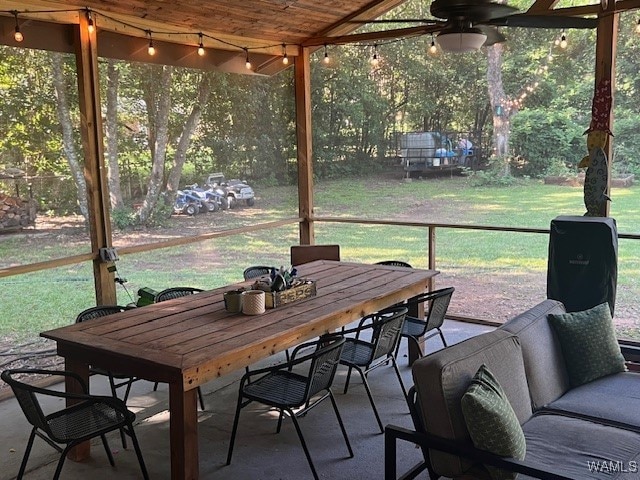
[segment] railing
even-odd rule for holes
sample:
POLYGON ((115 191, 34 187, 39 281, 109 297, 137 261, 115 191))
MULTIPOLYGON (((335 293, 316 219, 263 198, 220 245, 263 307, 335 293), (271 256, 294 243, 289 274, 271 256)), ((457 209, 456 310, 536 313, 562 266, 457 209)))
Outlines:
MULTIPOLYGON (((428 268, 437 270, 436 252, 436 229, 454 229, 499 232, 508 232, 541 234, 550 235, 550 229, 542 229, 519 227, 508 227, 477 225, 469 225, 407 221, 381 220, 335 217, 314 217, 312 221, 316 222, 369 225, 380 225, 422 228, 428 230, 428 268)), ((620 343, 626 347, 625 356, 629 355, 633 357, 633 362, 640 362, 640 342, 628 339, 620 339, 620 343)), ((447 318, 467 322, 491 326, 498 326, 502 323, 468 316, 447 314, 447 318)), ((618 233, 618 239, 640 240, 640 234, 634 234, 618 233)))
MULTIPOLYGON (((370 225, 420 228, 427 230, 427 252, 428 268, 437 270, 436 243, 436 229, 470 230, 494 232, 507 232, 549 235, 550 229, 543 229, 519 227, 507 227, 480 225, 468 225, 445 223, 435 223, 411 221, 384 220, 317 216, 309 220, 318 223, 336 223, 358 225, 370 225)), ((286 225, 291 225, 303 222, 302 218, 295 217, 275 221, 198 235, 178 238, 164 241, 118 248, 119 255, 125 255, 146 252, 159 249, 191 244, 218 238, 244 234, 257 231, 274 229, 286 225)), ((97 259, 97 253, 88 253, 25 265, 4 268, 0 268, 0 278, 34 272, 97 259)), ((460 315, 449 315, 451 319, 493 326, 500 325, 500 322, 460 315)), ((623 239, 640 240, 640 234, 631 234, 619 233, 618 238, 623 239)), ((623 340, 622 344, 634 346, 640 346, 640 342, 623 340)))

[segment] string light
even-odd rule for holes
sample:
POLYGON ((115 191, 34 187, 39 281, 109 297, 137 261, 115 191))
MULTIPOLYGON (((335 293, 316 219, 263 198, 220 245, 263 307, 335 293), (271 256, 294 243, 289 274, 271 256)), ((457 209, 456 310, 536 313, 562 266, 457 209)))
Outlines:
POLYGON ((15 21, 15 25, 14 38, 16 42, 21 42, 25 39, 24 38, 23 34, 21 33, 18 21, 18 12, 13 10, 12 14, 14 15, 15 21))
POLYGON ((146 30, 148 31, 146 32, 149 38, 148 53, 151 56, 155 55, 156 52, 153 44, 152 33, 150 30, 146 30))
POLYGON ((197 52, 199 56, 203 56, 205 55, 205 51, 203 43, 203 34, 201 33, 199 33, 199 45, 198 50, 197 52))
POLYGON ((373 67, 377 67, 379 63, 377 47, 377 45, 374 45, 374 52, 371 60, 371 64, 373 67))
POLYGON ((565 49, 567 48, 567 42, 566 35, 564 31, 562 31, 561 38, 561 39, 559 43, 560 48, 565 49))
POLYGON ((245 65, 246 69, 250 70, 252 69, 252 65, 249 58, 249 53, 248 48, 245 47, 244 49, 245 53, 245 58, 246 60, 245 65))
POLYGON ((90 11, 88 8, 86 12, 88 24, 87 29, 89 33, 89 34, 93 34, 95 30, 94 19, 93 21, 91 9, 90 11))
POLYGON ((432 54, 433 54, 437 53, 437 49, 433 35, 432 34, 431 43, 429 49, 429 53, 432 54))
POLYGON ((323 61, 325 64, 329 64, 330 63, 330 59, 328 54, 327 45, 328 44, 324 44, 324 56, 323 61))
POLYGON ((282 61, 283 65, 288 65, 289 61, 287 54, 286 47, 286 46, 283 42, 282 46, 283 52, 283 56, 282 61))

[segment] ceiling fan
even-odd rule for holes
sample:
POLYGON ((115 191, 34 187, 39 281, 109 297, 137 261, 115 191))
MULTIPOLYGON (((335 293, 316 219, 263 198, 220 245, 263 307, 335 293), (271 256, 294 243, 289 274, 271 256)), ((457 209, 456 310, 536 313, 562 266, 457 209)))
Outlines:
POLYGON ((597 27, 597 19, 591 18, 551 15, 534 15, 518 13, 518 8, 488 0, 434 0, 430 8, 430 13, 437 18, 358 21, 358 23, 376 24, 393 23, 419 23, 425 26, 424 33, 430 33, 437 34, 436 41, 443 50, 451 52, 463 52, 476 50, 483 46, 487 46, 506 41, 505 37, 497 28, 502 27, 546 28, 557 29, 588 29, 597 27))

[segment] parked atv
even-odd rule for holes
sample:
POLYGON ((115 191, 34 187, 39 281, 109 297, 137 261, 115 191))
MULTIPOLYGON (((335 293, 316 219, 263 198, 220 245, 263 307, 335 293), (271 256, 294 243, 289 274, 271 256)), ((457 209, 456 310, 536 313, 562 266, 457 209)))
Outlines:
POLYGON ((199 197, 192 194, 187 191, 178 190, 176 198, 173 209, 175 214, 185 214, 191 216, 198 214, 201 208, 201 202, 199 197))
POLYGON ((206 190, 200 187, 196 184, 192 185, 186 186, 184 191, 191 195, 199 198, 202 207, 205 211, 210 212, 214 212, 220 209, 220 194, 217 193, 210 189, 206 190))

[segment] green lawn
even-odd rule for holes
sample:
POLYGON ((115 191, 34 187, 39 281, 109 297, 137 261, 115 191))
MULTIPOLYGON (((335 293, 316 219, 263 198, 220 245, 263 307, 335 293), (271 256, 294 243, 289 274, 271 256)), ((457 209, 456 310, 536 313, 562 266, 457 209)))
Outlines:
MULTIPOLYGON (((368 178, 318 182, 315 186, 316 215, 393 220, 414 220, 433 223, 546 228, 556 215, 583 215, 582 188, 546 185, 532 180, 513 187, 470 187, 463 176, 407 182, 385 178, 368 178)), ((439 284, 453 284, 458 289, 451 308, 457 313, 491 319, 505 319, 544 298, 548 236, 543 234, 526 234, 446 229, 437 230, 436 252, 439 284)), ((139 287, 161 288, 182 285, 211 288, 239 280, 243 269, 251 264, 287 265, 289 245, 297 243, 297 225, 283 228, 212 240, 197 244, 122 257, 118 264, 119 273, 128 279, 127 288, 133 298, 139 287)), ((91 265, 79 265, 0 279, 1 297, 0 334, 17 342, 36 337, 41 330, 71 323, 77 312, 94 304, 91 265)), ((344 259, 369 262, 390 259, 404 260, 419 268, 427 266, 427 230, 418 228, 320 223, 316 225, 317 243, 340 243, 344 259)), ((70 242, 62 229, 58 235, 5 235, 0 237, 0 261, 3 266, 29 263, 88 251, 88 245, 76 238, 70 242)), ((294 216, 297 194, 294 187, 258 188, 257 209, 242 209, 211 217, 211 229, 216 230, 294 216)), ((639 326, 635 321, 639 294, 640 242, 623 240, 620 247, 617 330, 624 335, 638 336, 639 326)), ((640 219, 639 203, 640 187, 613 191, 612 213, 617 220, 620 232, 636 234, 640 219)), ((189 218, 175 219, 176 235, 188 235, 189 218)), ((125 290, 119 287, 119 303, 129 303, 131 299, 125 290)), ((145 232, 144 241, 149 242, 155 231, 145 232)))

